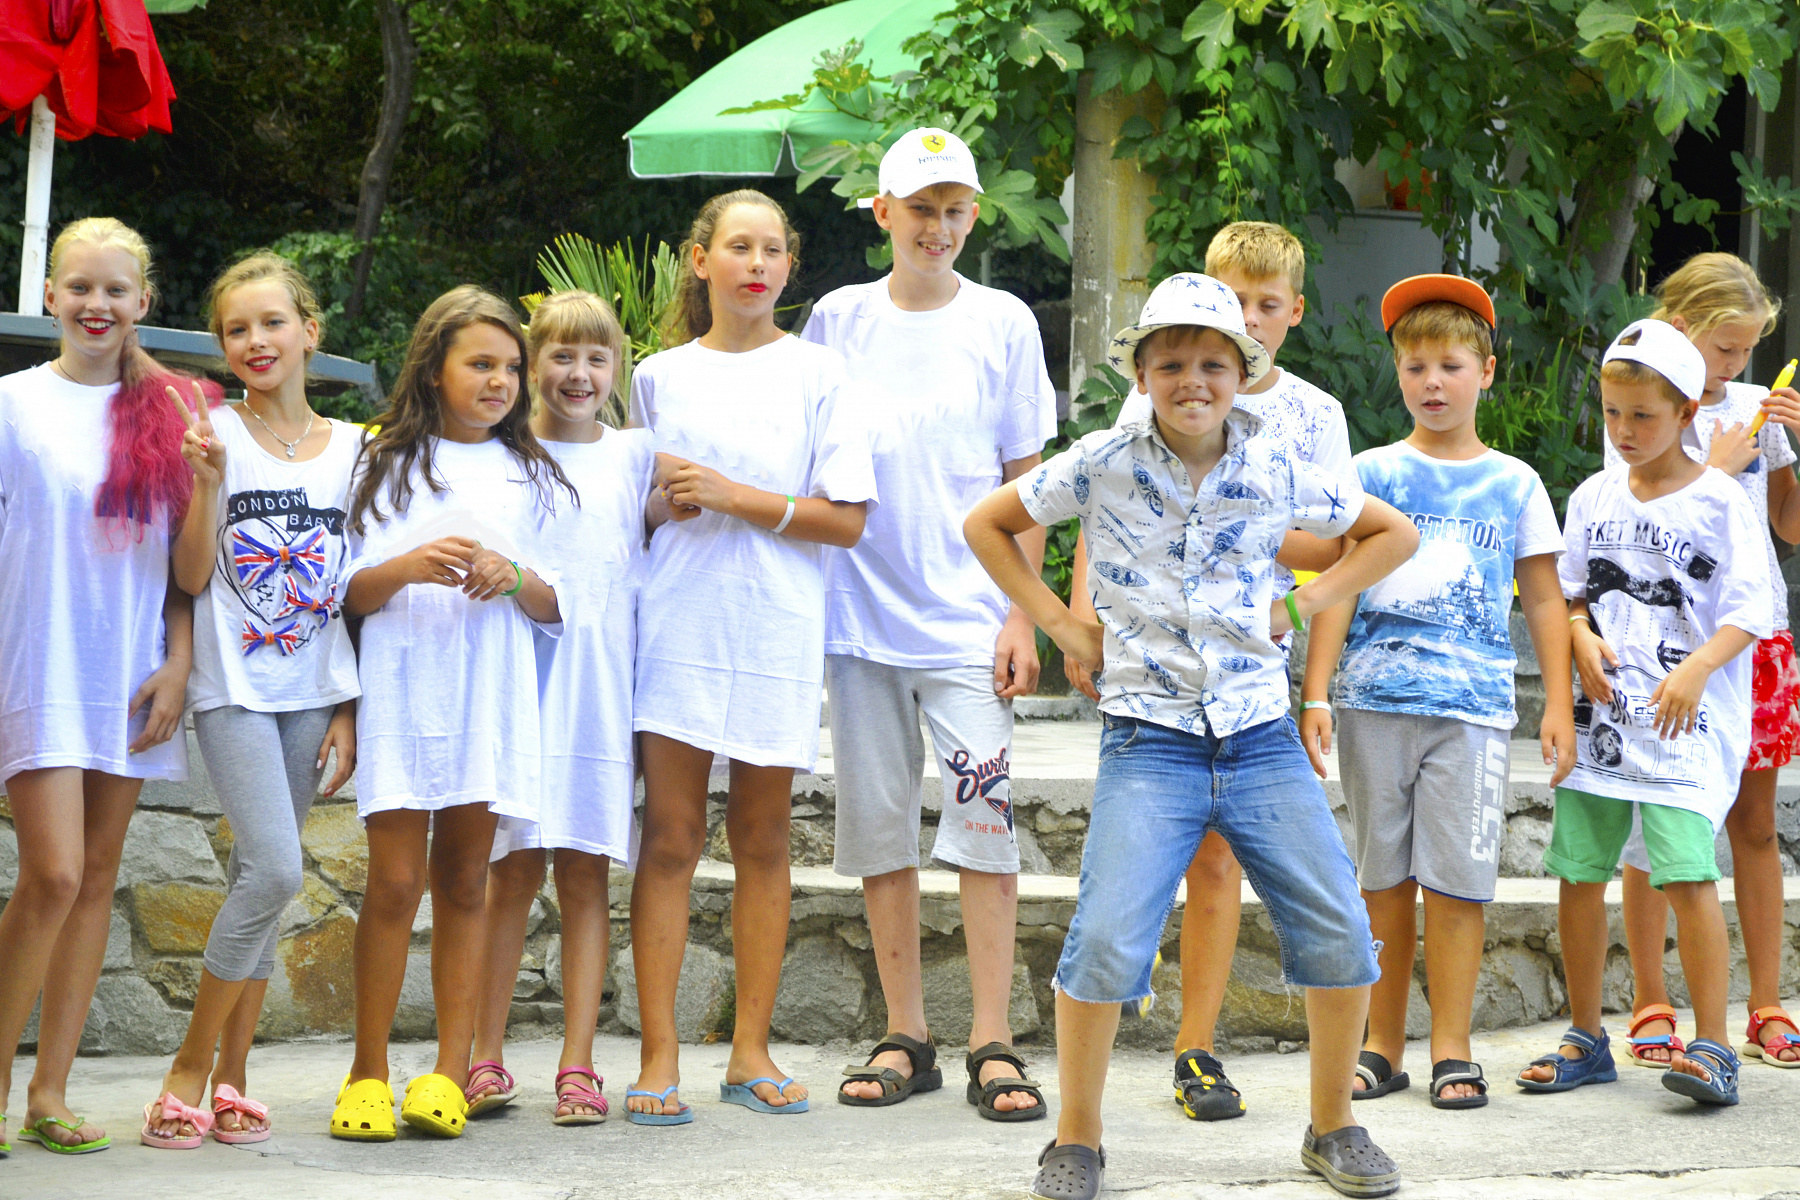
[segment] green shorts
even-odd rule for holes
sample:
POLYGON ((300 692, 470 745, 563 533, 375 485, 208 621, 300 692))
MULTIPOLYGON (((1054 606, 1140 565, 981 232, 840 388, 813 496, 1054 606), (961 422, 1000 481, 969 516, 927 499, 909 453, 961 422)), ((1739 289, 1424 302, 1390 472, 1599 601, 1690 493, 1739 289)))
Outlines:
POLYGON ((1552 837, 1544 856, 1544 866, 1551 875, 1572 883, 1604 883, 1611 880, 1632 825, 1632 808, 1638 808, 1651 867, 1650 884, 1659 889, 1668 883, 1716 881, 1722 877, 1715 859, 1715 833, 1709 820, 1693 811, 1652 803, 1638 803, 1561 787, 1556 788, 1552 837))

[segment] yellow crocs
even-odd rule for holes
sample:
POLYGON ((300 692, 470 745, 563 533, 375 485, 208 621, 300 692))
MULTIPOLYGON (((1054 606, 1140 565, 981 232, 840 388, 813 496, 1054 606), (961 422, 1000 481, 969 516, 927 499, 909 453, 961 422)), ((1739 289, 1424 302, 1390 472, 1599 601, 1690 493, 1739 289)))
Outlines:
POLYGON ((393 1112, 394 1101, 391 1089, 385 1080, 365 1079, 352 1084, 347 1076, 337 1098, 329 1131, 332 1137, 347 1140, 382 1142, 394 1140, 398 1131, 393 1112))
POLYGON ((445 1075, 434 1073, 415 1077, 406 1085, 400 1118, 415 1129, 441 1137, 452 1138, 461 1136, 466 1122, 468 1104, 462 1089, 445 1075))

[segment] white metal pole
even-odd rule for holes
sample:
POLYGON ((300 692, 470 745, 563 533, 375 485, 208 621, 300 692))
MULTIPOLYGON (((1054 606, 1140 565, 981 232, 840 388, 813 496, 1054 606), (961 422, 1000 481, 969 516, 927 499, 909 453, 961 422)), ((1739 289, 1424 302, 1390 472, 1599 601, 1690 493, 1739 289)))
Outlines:
POLYGON ((19 289, 18 312, 27 315, 42 315, 48 232, 49 205, 56 122, 45 98, 41 95, 33 101, 29 149, 29 160, 19 289))

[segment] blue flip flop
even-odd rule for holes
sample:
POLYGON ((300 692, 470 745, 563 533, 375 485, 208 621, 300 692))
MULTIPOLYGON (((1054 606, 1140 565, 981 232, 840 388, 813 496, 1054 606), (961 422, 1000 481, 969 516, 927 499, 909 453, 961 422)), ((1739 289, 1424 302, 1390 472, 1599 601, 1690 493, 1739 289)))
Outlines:
POLYGON ((758 1083, 768 1083, 780 1093, 794 1082, 791 1076, 779 1081, 767 1076, 754 1079, 742 1084, 720 1083, 720 1102, 741 1105, 755 1112, 769 1115, 788 1115, 807 1112, 809 1108, 809 1099, 805 1098, 779 1106, 774 1106, 756 1096, 752 1089, 758 1083))
POLYGON ((1603 1028, 1597 1037, 1573 1025, 1564 1032, 1560 1044, 1575 1047, 1583 1052, 1581 1058, 1569 1059, 1556 1052, 1533 1060, 1528 1066, 1550 1065, 1554 1070, 1554 1079, 1548 1082, 1515 1077, 1518 1086, 1529 1091, 1544 1093, 1568 1091, 1584 1085, 1615 1082, 1618 1078, 1608 1036, 1603 1028))
MULTIPOLYGON (((694 1121, 690 1105, 682 1103, 676 1113, 670 1114, 658 1112, 652 1113, 641 1112, 627 1108, 626 1117, 630 1123, 655 1126, 669 1126, 686 1124, 694 1121)), ((628 1088, 626 1095, 627 1102, 634 1097, 644 1097, 656 1099, 660 1103, 665 1103, 670 1094, 678 1090, 679 1084, 674 1084, 660 1092, 628 1088)))

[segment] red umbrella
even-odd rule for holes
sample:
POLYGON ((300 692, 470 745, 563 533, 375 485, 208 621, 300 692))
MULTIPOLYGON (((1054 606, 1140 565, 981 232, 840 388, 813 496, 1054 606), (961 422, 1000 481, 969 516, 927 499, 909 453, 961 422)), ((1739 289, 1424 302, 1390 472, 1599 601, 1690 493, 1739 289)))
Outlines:
MULTIPOLYGON (((176 93, 156 44, 144 0, 0 0, 0 120, 12 119, 19 130, 32 126, 19 312, 40 313, 48 214, 50 162, 54 136, 73 141, 95 133, 137 139, 150 129, 171 132, 169 105, 176 93)), ((205 0, 151 0, 159 12, 180 11, 200 5, 205 0)))

